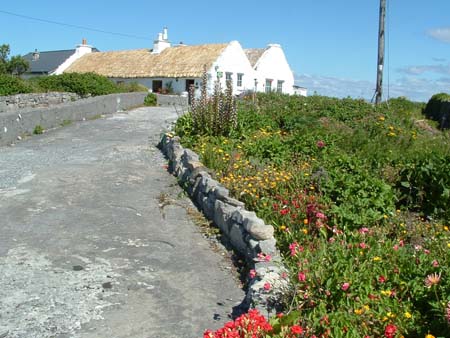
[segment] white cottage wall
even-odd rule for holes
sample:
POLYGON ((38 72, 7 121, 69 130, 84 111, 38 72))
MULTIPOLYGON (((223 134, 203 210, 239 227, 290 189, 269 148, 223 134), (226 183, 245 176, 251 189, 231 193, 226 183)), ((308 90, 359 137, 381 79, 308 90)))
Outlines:
POLYGON ((222 88, 226 88, 226 74, 230 72, 233 86, 233 94, 239 94, 242 92, 249 90, 253 90, 255 74, 253 69, 244 51, 238 41, 231 41, 218 58, 213 64, 208 73, 208 92, 212 93, 214 86, 214 82, 218 79, 217 75, 218 73, 222 75, 219 79, 222 88), (238 74, 242 74, 242 85, 238 87, 237 82, 238 74))
POLYGON ((294 76, 292 71, 287 61, 284 53, 280 45, 276 44, 272 44, 263 54, 256 64, 255 66, 256 76, 258 82, 257 91, 264 92, 265 88, 266 79, 271 79, 272 83, 271 87, 272 91, 277 91, 277 81, 283 81, 282 92, 288 94, 293 94, 294 76))

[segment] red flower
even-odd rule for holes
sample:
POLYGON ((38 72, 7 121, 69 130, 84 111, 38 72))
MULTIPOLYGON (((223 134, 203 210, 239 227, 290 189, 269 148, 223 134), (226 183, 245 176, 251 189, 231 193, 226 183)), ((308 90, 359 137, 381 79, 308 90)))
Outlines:
POLYGON ((392 324, 390 324, 386 326, 384 334, 386 338, 394 338, 397 330, 396 326, 392 324))
POLYGON ((385 283, 387 279, 385 276, 381 275, 380 275, 378 279, 379 283, 385 283))
POLYGON ((253 269, 252 268, 249 272, 249 276, 252 280, 256 275, 256 271, 253 269))
POLYGON ((282 208, 284 209, 280 210, 280 214, 283 215, 285 215, 289 213, 289 209, 287 208, 282 208))
POLYGON ((325 143, 323 140, 318 140, 316 144, 318 148, 324 148, 326 144, 325 143))
POLYGON ((266 282, 263 287, 264 287, 264 290, 269 291, 271 288, 271 284, 268 282, 266 282))
POLYGON ((293 334, 302 334, 303 332, 303 328, 298 325, 293 325, 290 330, 291 330, 292 335, 293 334))

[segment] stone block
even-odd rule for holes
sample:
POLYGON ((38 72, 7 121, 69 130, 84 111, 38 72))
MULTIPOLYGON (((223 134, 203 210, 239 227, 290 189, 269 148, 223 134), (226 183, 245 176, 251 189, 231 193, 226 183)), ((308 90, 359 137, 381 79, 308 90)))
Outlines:
POLYGON ((273 238, 274 232, 274 227, 270 225, 266 225, 254 224, 248 231, 252 236, 253 237, 258 240, 267 240, 271 238, 273 238))
POLYGON ((259 249, 262 253, 268 254, 272 256, 273 256, 278 253, 277 252, 276 246, 276 242, 275 238, 272 237, 272 238, 265 240, 258 241, 258 245, 259 249))
POLYGON ((263 220, 256 216, 257 215, 253 212, 246 212, 248 213, 244 213, 243 221, 242 223, 246 231, 250 232, 250 229, 255 226, 265 226, 265 224, 263 220))
POLYGON ((235 210, 236 208, 225 203, 219 200, 215 200, 214 212, 214 216, 213 220, 215 224, 219 227, 226 236, 230 237, 230 227, 232 223, 231 215, 235 210))
POLYGON ((213 191, 214 195, 215 195, 216 199, 223 200, 229 197, 229 190, 224 187, 220 185, 221 186, 217 186, 213 191))
POLYGON ((247 253, 247 245, 244 240, 244 231, 242 227, 235 223, 231 223, 230 229, 229 238, 232 245, 237 251, 244 255, 248 254, 247 253))

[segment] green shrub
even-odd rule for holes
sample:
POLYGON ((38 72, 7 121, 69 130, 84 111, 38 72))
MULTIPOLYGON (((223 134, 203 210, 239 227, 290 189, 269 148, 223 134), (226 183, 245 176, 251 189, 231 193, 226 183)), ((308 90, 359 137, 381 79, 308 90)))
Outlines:
POLYGON ((440 93, 434 95, 428 102, 423 112, 426 117, 430 119, 434 120, 438 122, 441 129, 450 128, 450 95, 445 93, 440 93))
POLYGON ((145 97, 144 101, 144 105, 147 106, 156 106, 157 104, 157 95, 153 93, 150 93, 145 97))
POLYGON ((147 92, 148 90, 148 88, 143 85, 136 82, 133 82, 129 83, 121 83, 117 84, 117 87, 120 92, 147 92))
POLYGON ((86 96, 90 95, 94 96, 111 94, 116 93, 119 91, 117 86, 110 80, 106 77, 91 73, 80 74, 76 73, 66 73, 59 75, 54 75, 45 77, 41 77, 36 80, 39 87, 44 91, 59 91, 76 93, 82 96, 86 96))
POLYGON ((17 77, 9 75, 6 75, 0 74, 0 96, 15 95, 15 94, 26 93, 32 92, 32 88, 23 80, 17 77))
POLYGON ((34 129, 33 133, 37 135, 42 134, 44 131, 43 127, 40 125, 36 125, 34 129))

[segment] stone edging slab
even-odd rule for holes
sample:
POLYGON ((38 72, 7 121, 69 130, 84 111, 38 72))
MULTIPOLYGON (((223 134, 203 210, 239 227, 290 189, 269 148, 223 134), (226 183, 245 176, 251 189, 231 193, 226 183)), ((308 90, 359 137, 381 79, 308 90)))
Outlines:
POLYGON ((234 249, 245 258, 247 266, 256 273, 250 281, 246 297, 242 304, 242 308, 257 307, 263 314, 268 314, 277 307, 280 297, 288 284, 281 261, 281 257, 276 247, 276 241, 273 236, 274 230, 273 225, 268 225, 253 212, 246 210, 243 202, 230 197, 229 190, 224 187, 209 174, 207 169, 200 161, 198 154, 181 146, 179 137, 165 134, 158 145, 169 161, 169 170, 176 176, 191 198, 208 219, 213 221, 220 229, 223 234, 234 249))

